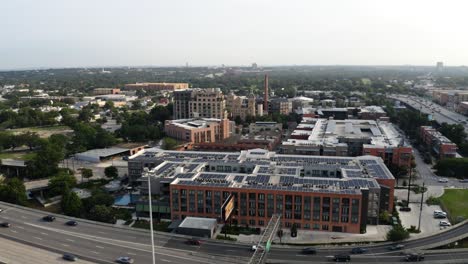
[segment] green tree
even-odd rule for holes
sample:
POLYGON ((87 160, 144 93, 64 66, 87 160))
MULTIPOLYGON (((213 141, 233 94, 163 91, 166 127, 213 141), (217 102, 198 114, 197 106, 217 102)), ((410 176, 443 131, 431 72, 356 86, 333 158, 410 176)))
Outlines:
POLYGON ((162 123, 171 118, 172 115, 171 114, 170 110, 166 107, 159 105, 151 109, 150 114, 152 120, 161 122, 162 123))
POLYGON ((65 214, 66 215, 70 216, 79 217, 81 214, 82 207, 82 203, 80 199, 76 193, 68 189, 62 196, 61 206, 62 210, 65 214))
POLYGON ((1 200, 6 202, 13 203, 21 205, 25 205, 27 201, 26 190, 24 184, 20 179, 16 178, 12 178, 0 185, 0 198, 1 200))
POLYGON ((111 207, 109 207, 102 205, 96 205, 90 210, 89 215, 89 219, 102 222, 109 223, 115 223, 115 216, 113 211, 111 207))
POLYGON ((63 145, 58 143, 53 140, 49 140, 44 142, 31 161, 29 161, 26 163, 30 178, 46 178, 52 176, 58 172, 58 165, 60 161, 64 159, 65 155, 65 149, 63 145))
POLYGON ((59 195, 63 195, 65 191, 69 190, 76 186, 76 178, 72 175, 68 174, 64 172, 60 172, 55 176, 50 179, 48 184, 49 188, 49 195, 52 196, 59 195))
POLYGON ((92 169, 86 168, 82 168, 81 171, 82 176, 87 179, 89 179, 89 178, 93 177, 93 173, 92 169))
POLYGON ((175 148, 178 144, 176 140, 172 138, 168 137, 165 137, 163 140, 162 148, 166 150, 171 150, 175 148))
POLYGON ((404 228, 400 225, 395 225, 387 234, 387 240, 392 241, 400 241, 409 238, 409 232, 404 228))
POLYGON ((108 166, 110 167, 106 167, 104 171, 105 176, 109 178, 113 178, 114 179, 118 177, 118 169, 114 166, 108 166))
POLYGON ((439 130, 442 134, 448 138, 454 143, 458 145, 459 145, 464 142, 467 135, 464 130, 464 126, 461 124, 452 124, 442 123, 442 124, 439 130))

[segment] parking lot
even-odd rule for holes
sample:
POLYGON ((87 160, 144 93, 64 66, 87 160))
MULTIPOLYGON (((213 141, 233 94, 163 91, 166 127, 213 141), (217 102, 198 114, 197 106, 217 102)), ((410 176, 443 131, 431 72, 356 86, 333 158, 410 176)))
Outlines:
MULTIPOLYGON (((421 233, 417 234, 411 234, 412 237, 425 236, 433 234, 438 232, 448 227, 440 227, 438 223, 442 220, 449 221, 446 219, 438 219, 434 218, 433 214, 435 210, 441 210, 440 206, 434 205, 429 206, 424 203, 423 208, 421 215, 421 233)), ((411 225, 418 227, 419 218, 420 212, 420 204, 413 203, 409 205, 412 211, 408 212, 399 211, 399 213, 402 225, 406 228, 410 228, 411 225)), ((398 211, 399 209, 398 205, 397 207, 398 211)))

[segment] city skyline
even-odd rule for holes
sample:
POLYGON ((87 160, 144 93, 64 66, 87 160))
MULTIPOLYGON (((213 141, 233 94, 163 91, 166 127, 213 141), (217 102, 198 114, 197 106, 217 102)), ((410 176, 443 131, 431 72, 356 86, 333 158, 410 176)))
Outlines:
POLYGON ((249 65, 254 62, 264 66, 284 65, 434 65, 439 60, 450 66, 468 65, 468 54, 463 50, 468 37, 461 33, 466 22, 463 12, 468 5, 462 1, 453 0, 441 6, 435 1, 393 1, 389 3, 376 3, 369 0, 313 2, 300 0, 274 3, 265 0, 243 1, 141 1, 137 3, 125 1, 101 1, 97 3, 88 0, 70 3, 52 0, 37 2, 25 0, 4 3, 4 16, 0 24, 4 39, 0 45, 0 69, 138 66, 183 66, 187 63, 193 66, 224 65, 249 65))

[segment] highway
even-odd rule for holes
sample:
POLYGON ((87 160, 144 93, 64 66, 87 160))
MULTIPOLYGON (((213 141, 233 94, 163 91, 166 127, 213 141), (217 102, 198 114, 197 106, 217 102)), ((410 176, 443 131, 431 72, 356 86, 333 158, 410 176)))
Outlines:
MULTIPOLYGON (((97 224, 83 220, 78 220, 78 226, 72 227, 64 225, 70 218, 58 216, 55 222, 45 222, 40 219, 46 214, 38 211, 0 203, 0 208, 5 209, 0 214, 0 221, 6 221, 13 225, 9 228, 0 228, 0 237, 1 237, 58 253, 70 252, 85 260, 96 263, 112 263, 118 256, 129 256, 135 259, 135 263, 151 263, 151 250, 149 233, 145 230, 137 230, 129 228, 120 228, 105 224, 97 224)), ((200 246, 192 246, 185 244, 186 237, 167 234, 155 233, 155 246, 158 263, 246 263, 251 255, 250 245, 225 242, 217 240, 204 240, 200 246)), ((334 254, 349 252, 352 247, 334 246, 318 247, 318 254, 310 256, 301 254, 301 247, 289 247, 273 246, 268 256, 269 260, 285 263, 297 261, 313 261, 319 263, 325 261, 334 254)), ((468 233, 468 223, 460 226, 454 226, 446 231, 433 236, 401 242, 406 246, 405 250, 410 250, 426 248, 437 243, 444 243, 455 237, 466 237, 468 233)), ((389 262, 401 259, 400 252, 389 252, 387 243, 364 246, 369 250, 365 255, 353 256, 353 262, 366 263, 389 262)), ((465 252, 449 255, 455 258, 466 259, 465 252)))
POLYGON ((464 127, 466 132, 468 133, 468 124, 464 124, 460 122, 467 121, 467 117, 449 110, 439 105, 424 98, 414 96, 393 94, 387 97, 398 100, 409 106, 426 114, 431 114, 434 120, 440 124, 444 123, 453 124, 462 124, 464 127))

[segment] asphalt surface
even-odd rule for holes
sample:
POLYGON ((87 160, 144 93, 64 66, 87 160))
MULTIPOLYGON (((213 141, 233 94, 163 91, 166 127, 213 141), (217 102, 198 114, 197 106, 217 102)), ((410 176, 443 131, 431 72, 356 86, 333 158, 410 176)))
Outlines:
POLYGON ((468 125, 467 117, 465 116, 449 110, 433 102, 421 97, 394 94, 389 96, 389 97, 400 101, 413 108, 421 111, 426 114, 431 114, 436 121, 440 124, 444 123, 453 124, 461 124, 464 126, 466 132, 468 133, 468 125), (462 124, 462 120, 463 121, 467 122, 467 124, 462 124))

